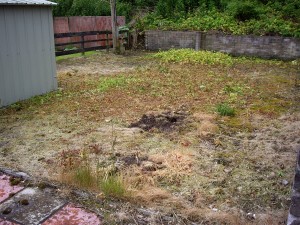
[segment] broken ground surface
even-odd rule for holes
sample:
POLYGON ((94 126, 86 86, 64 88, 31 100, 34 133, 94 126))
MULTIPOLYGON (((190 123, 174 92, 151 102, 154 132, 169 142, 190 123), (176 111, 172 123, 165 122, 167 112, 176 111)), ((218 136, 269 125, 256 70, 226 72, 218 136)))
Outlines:
MULTIPOLYGON (((100 217, 96 214, 85 210, 79 206, 68 202, 67 199, 62 197, 56 189, 44 186, 45 187, 33 187, 31 183, 27 181, 28 175, 25 180, 22 176, 10 176, 0 172, 0 225, 14 225, 23 224, 30 225, 41 224, 45 225, 49 224, 56 225, 65 225, 69 224, 76 225, 86 225, 93 224, 98 225, 102 224, 100 217)), ((12 173, 14 172, 10 171, 8 172, 12 173)))
MULTIPOLYGON (((235 65, 231 67, 195 65, 161 64, 140 54, 136 55, 120 56, 101 54, 62 61, 58 64, 60 91, 49 95, 31 100, 1 111, 0 122, 0 162, 2 166, 26 171, 36 177, 65 182, 77 186, 63 169, 67 161, 76 163, 82 159, 82 153, 88 152, 89 161, 99 166, 104 173, 120 173, 130 194, 119 202, 112 199, 106 199, 98 188, 93 187, 93 191, 101 203, 83 197, 78 199, 87 206, 101 211, 108 221, 119 223, 133 223, 138 220, 140 224, 168 222, 172 224, 196 223, 261 224, 282 224, 286 219, 290 196, 290 184, 292 180, 295 162, 296 150, 300 143, 299 135, 300 119, 299 109, 296 104, 299 99, 299 90, 294 85, 293 71, 287 63, 274 64, 250 62, 235 65), (224 100, 231 102, 239 111, 236 117, 222 117, 217 115, 214 108, 216 104, 224 100)), ((65 193, 72 193, 66 188, 65 193)))

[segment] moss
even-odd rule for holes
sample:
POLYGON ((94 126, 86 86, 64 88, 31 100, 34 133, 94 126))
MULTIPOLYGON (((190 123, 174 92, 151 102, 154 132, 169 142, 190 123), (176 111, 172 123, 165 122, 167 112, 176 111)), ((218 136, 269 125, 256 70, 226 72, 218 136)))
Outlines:
POLYGON ((20 182, 23 180, 20 178, 12 177, 8 180, 10 181, 10 185, 14 186, 20 184, 20 182))

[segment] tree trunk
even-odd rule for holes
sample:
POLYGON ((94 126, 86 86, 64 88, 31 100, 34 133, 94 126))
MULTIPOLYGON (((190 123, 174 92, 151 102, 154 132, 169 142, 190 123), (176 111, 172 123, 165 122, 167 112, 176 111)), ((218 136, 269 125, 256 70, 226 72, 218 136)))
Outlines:
POLYGON ((116 0, 110 0, 111 12, 112 30, 113 48, 114 53, 120 54, 120 48, 119 37, 117 21, 116 4, 116 0))

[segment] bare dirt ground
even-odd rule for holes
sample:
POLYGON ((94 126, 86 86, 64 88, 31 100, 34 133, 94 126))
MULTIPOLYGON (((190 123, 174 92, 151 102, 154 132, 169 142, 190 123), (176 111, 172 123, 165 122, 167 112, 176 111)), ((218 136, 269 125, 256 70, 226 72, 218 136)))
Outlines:
POLYGON ((143 53, 115 56, 111 54, 98 53, 92 56, 62 60, 57 64, 60 91, 15 104, 8 108, 0 110, 0 166, 24 171, 35 177, 61 182, 92 191, 97 198, 84 202, 100 213, 112 224, 285 224, 290 200, 290 191, 297 151, 300 145, 300 114, 299 110, 300 90, 295 85, 295 69, 287 62, 274 63, 249 61, 228 67, 207 65, 163 64, 143 53), (107 175, 118 174, 127 190, 127 195, 108 197, 103 194, 101 188, 84 186, 75 182, 67 169, 83 165, 81 161, 87 162, 92 169, 107 175), (215 109, 216 104, 224 101, 229 102, 236 110, 236 117, 219 116, 215 109))

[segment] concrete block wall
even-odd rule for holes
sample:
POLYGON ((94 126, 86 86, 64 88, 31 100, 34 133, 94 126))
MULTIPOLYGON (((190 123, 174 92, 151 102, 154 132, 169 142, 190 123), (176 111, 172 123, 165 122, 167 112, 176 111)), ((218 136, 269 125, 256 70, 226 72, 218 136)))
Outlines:
POLYGON ((149 50, 160 50, 158 49, 166 50, 172 48, 190 48, 198 50, 205 50, 225 52, 234 55, 238 55, 253 56, 265 58, 275 58, 287 60, 299 58, 300 56, 300 39, 296 38, 273 36, 264 36, 242 35, 227 35, 223 33, 209 33, 189 31, 163 31, 153 30, 151 31, 146 31, 145 36, 145 47, 149 50))
POLYGON ((151 50, 157 50, 161 49, 163 50, 167 50, 171 48, 195 48, 196 37, 195 32, 175 31, 177 32, 171 31, 146 31, 145 39, 146 49, 151 50))

